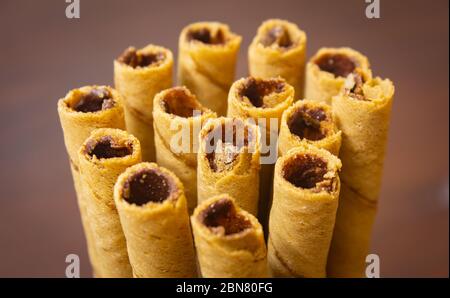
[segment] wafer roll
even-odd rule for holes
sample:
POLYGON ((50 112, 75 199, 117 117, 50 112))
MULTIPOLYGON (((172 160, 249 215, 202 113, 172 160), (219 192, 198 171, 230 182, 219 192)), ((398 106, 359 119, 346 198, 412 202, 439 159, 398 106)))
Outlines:
POLYGON ((284 79, 295 88, 296 98, 301 98, 303 94, 304 83, 305 63, 306 48, 307 38, 305 33, 294 24, 284 20, 276 19, 270 19, 261 24, 248 50, 249 69, 250 75, 267 79, 280 76, 284 79))
POLYGON ((182 278, 189 277, 196 277, 196 263, 186 199, 182 183, 172 172, 153 163, 141 163, 129 168, 119 176, 114 188, 114 198, 127 243, 129 257, 134 277, 182 278))
POLYGON ((238 205, 247 211, 253 214, 257 214, 259 197, 260 142, 260 133, 256 126, 245 122, 241 119, 227 118, 210 119, 201 130, 199 138, 198 169, 198 204, 213 196, 226 193, 236 198, 238 205))
POLYGON ((365 258, 369 252, 372 227, 376 212, 381 183, 384 157, 386 148, 391 109, 394 92, 394 86, 390 80, 377 78, 366 80, 360 74, 356 73, 348 77, 344 92, 333 98, 333 110, 343 136, 340 154, 344 167, 341 175, 342 183, 342 189, 334 234, 327 267, 328 275, 332 277, 363 277, 365 272, 365 258))
POLYGON ((362 72, 364 76, 370 79, 372 75, 368 58, 360 53, 350 48, 321 48, 310 60, 307 64, 306 71, 305 98, 316 101, 322 101, 331 105, 331 101, 332 97, 338 94, 343 87, 346 77, 356 70, 362 72))
POLYGON ((114 76, 115 86, 124 99, 125 116, 126 126, 128 131, 139 139, 142 150, 142 158, 146 161, 155 161, 155 155, 152 111, 153 109, 153 100, 155 95, 162 90, 172 86, 173 60, 173 56, 170 50, 159 46, 150 45, 138 50, 132 47, 129 48, 114 61, 114 76))
POLYGON ((231 32, 228 26, 224 24, 215 22, 201 22, 188 25, 182 30, 179 39, 178 80, 180 85, 185 85, 198 97, 201 104, 223 117, 226 113, 228 91, 234 79, 237 57, 242 38, 238 35, 231 32))
POLYGON ((202 276, 208 278, 249 278, 268 277, 266 247, 262 228, 257 219, 249 213, 237 206, 234 199, 228 195, 223 194, 211 198, 203 202, 195 209, 194 213, 191 217, 191 221, 200 268, 202 276))
POLYGON ((333 118, 331 107, 324 103, 305 100, 297 102, 283 113, 278 141, 278 151, 280 156, 284 155, 293 148, 300 147, 306 144, 310 144, 327 150, 338 157, 341 141, 341 131, 339 131, 333 118))
POLYGON ((268 260, 270 269, 275 277, 325 277, 327 257, 332 236, 338 202, 340 183, 338 173, 341 167, 341 163, 339 159, 327 151, 310 145, 306 145, 291 150, 277 161, 274 176, 274 187, 273 202, 269 220, 268 260))
POLYGON ((122 130, 116 129, 97 129, 92 132, 90 136, 83 144, 78 153, 80 165, 80 170, 86 202, 88 218, 97 250, 97 257, 101 267, 102 277, 132 277, 132 272, 127 253, 126 243, 113 197, 113 188, 118 176, 128 167, 141 162, 141 152, 139 142, 135 137, 122 130))
POLYGON ((86 86, 81 88, 72 90, 63 98, 58 101, 58 112, 64 136, 65 146, 69 157, 73 179, 82 221, 84 231, 86 238, 90 261, 93 268, 93 272, 95 276, 102 276, 96 254, 96 250, 86 211, 86 203, 82 191, 81 180, 79 172, 78 150, 82 144, 94 129, 99 128, 109 127, 125 129, 124 115, 122 101, 118 93, 112 88, 105 86, 86 86))
POLYGON ((261 161, 262 165, 260 175, 260 203, 259 208, 260 212, 259 217, 264 227, 266 226, 271 194, 271 188, 273 184, 273 166, 277 157, 277 146, 278 132, 283 112, 294 102, 294 88, 281 78, 275 78, 265 79, 250 77, 237 80, 232 86, 229 93, 228 102, 228 117, 248 118, 257 123, 262 132, 261 147, 261 161))
POLYGON ((201 105, 197 100, 196 96, 191 93, 186 87, 174 87, 158 93, 155 97, 153 114, 154 122, 156 153, 157 164, 170 170, 180 179, 184 186, 188 204, 189 213, 191 214, 197 204, 197 165, 198 137, 201 128, 207 119, 216 117, 215 113, 201 105))

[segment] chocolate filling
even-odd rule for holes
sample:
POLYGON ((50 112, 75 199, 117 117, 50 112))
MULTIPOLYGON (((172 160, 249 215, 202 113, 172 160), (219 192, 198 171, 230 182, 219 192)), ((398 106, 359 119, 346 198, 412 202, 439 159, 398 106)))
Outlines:
POLYGON ((113 140, 111 136, 104 136, 99 140, 92 140, 86 144, 86 153, 91 157, 95 156, 100 159, 105 159, 117 157, 123 157, 132 154, 132 149, 131 145, 127 144, 126 145, 120 144, 113 140))
POLYGON ((164 202, 175 189, 175 185, 171 178, 166 176, 166 175, 157 169, 142 169, 127 179, 124 185, 123 197, 127 202, 141 206, 149 202, 153 202, 160 203, 164 202))
POLYGON ((321 122, 326 120, 327 116, 324 110, 320 107, 310 108, 303 106, 293 112, 293 114, 288 118, 287 124, 292 134, 296 135, 303 139, 307 139, 313 141, 321 140, 326 136, 326 132, 321 129, 321 122))
POLYGON ((283 48, 288 48, 292 46, 293 45, 293 41, 292 41, 290 36, 288 30, 282 26, 278 25, 270 29, 260 40, 261 44, 267 47, 276 44, 280 47, 283 48))
POLYGON ((229 135, 225 132, 228 126, 222 125, 209 132, 209 133, 205 142, 209 143, 210 148, 213 148, 212 152, 206 154, 211 170, 215 172, 221 172, 226 170, 230 170, 233 166, 236 159, 242 147, 248 146, 249 140, 251 138, 251 134, 247 127, 244 128, 244 140, 237 140, 237 131, 238 127, 236 125, 232 125, 233 133, 229 135), (220 138, 217 138, 218 132, 217 130, 221 130, 220 138))
POLYGON ((164 102, 164 108, 167 113, 173 114, 177 116, 187 118, 192 117, 195 111, 202 112, 201 108, 194 98, 190 97, 183 88, 173 88, 170 92, 166 93, 163 100, 164 102))
POLYGON ((229 235, 238 233, 244 231, 252 226, 250 221, 240 214, 237 213, 236 209, 231 200, 224 198, 215 202, 207 207, 207 208, 200 212, 199 217, 200 222, 210 229, 214 232, 219 232, 223 230, 225 235, 229 235))
POLYGON ((327 162, 321 158, 311 154, 301 154, 303 155, 298 155, 293 158, 286 161, 283 167, 283 177, 292 184, 300 188, 308 189, 325 190, 329 191, 332 189, 333 185, 332 181, 324 176, 327 172, 327 162))
POLYGON ((239 94, 242 98, 247 97, 252 105, 256 107, 270 107, 270 105, 264 101, 264 97, 273 93, 279 93, 283 91, 285 85, 282 81, 270 79, 268 80, 258 80, 250 76, 245 82, 241 88, 239 94))
POLYGON ((334 74, 336 78, 337 77, 346 77, 356 69, 356 63, 351 58, 346 55, 342 54, 324 54, 315 61, 315 62, 323 72, 324 71, 334 74))
POLYGON ((203 43, 206 44, 214 45, 223 44, 226 42, 225 34, 224 34, 223 30, 219 29, 216 33, 215 35, 212 35, 210 30, 207 28, 202 28, 200 29, 194 29, 190 30, 187 34, 187 40, 190 41, 198 41, 203 43))
POLYGON ((163 52, 149 53, 140 53, 135 49, 131 48, 126 50, 122 53, 118 59, 118 61, 122 63, 130 66, 134 68, 141 67, 145 67, 158 64, 165 59, 165 55, 163 52))
POLYGON ((351 89, 346 89, 346 93, 350 96, 358 100, 362 100, 363 101, 367 100, 364 94, 363 89, 364 80, 361 74, 356 71, 352 73, 353 77, 348 79, 352 80, 353 87, 349 88, 351 89))
POLYGON ((112 108, 114 105, 114 101, 111 93, 108 89, 104 88, 94 88, 87 93, 82 94, 72 106, 72 109, 76 111, 85 113, 90 112, 96 112, 102 110, 106 110, 112 108))

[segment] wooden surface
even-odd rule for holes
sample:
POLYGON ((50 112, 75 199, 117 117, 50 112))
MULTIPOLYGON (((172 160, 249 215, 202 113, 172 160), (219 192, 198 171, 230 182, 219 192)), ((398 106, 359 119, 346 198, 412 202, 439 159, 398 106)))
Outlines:
POLYGON ((255 1, 143 1, 81 0, 81 20, 65 19, 65 0, 37 1, 0 1, 0 31, 1 41, 0 70, 0 134, 2 139, 0 178, 0 276, 64 276, 66 254, 73 253, 80 255, 82 276, 89 276, 90 271, 68 163, 56 109, 56 101, 70 89, 89 84, 112 84, 113 59, 129 45, 143 46, 150 42, 169 47, 176 55, 178 34, 183 26, 193 21, 216 20, 228 23, 233 30, 244 37, 240 55, 237 78, 247 74, 246 50, 258 26, 265 19, 273 17, 285 18, 298 24, 308 35, 308 57, 322 46, 351 46, 369 56, 375 75, 392 79, 397 86, 380 204, 371 251, 381 257, 381 276, 448 276, 449 213, 448 208, 449 99, 448 76, 448 1, 381 1, 381 20, 368 20, 364 14, 365 4, 363 0, 341 1, 255 1))

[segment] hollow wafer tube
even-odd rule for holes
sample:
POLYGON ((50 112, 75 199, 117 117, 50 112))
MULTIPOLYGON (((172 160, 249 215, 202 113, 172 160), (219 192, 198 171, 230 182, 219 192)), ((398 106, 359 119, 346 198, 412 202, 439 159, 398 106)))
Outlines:
POLYGON ((156 151, 156 159, 158 164, 170 170, 180 179, 184 186, 187 199, 189 212, 191 213, 197 204, 197 164, 198 136, 201 128, 207 119, 215 118, 216 114, 199 103, 195 95, 190 92, 186 87, 174 87, 160 92, 155 96, 153 113, 156 151))
POLYGON ((86 203, 86 208, 90 225, 97 250, 97 256, 103 277, 132 277, 132 272, 127 253, 126 243, 113 197, 113 189, 118 176, 128 167, 141 162, 141 153, 139 140, 121 129, 95 129, 81 147, 78 153, 80 165, 80 171, 86 203))
POLYGON ((213 278, 253 278, 268 277, 266 247, 262 227, 255 217, 238 206, 233 198, 228 195, 223 194, 211 198, 202 202, 195 210, 191 218, 192 227, 195 241, 201 273, 202 277, 213 278))
POLYGON ((330 106, 332 97, 338 94, 343 87, 346 77, 353 72, 357 70, 363 73, 365 77, 371 78, 372 75, 368 58, 359 52, 350 48, 321 48, 310 60, 307 64, 306 69, 305 98, 310 100, 327 102, 330 106))
POLYGON ((273 184, 273 169, 277 156, 277 143, 279 128, 283 112, 294 102, 294 88, 281 78, 274 78, 264 79, 252 77, 247 77, 239 80, 234 83, 230 89, 228 100, 228 117, 234 117, 250 119, 256 123, 261 130, 261 154, 260 191, 259 218, 264 227, 266 226, 271 194, 271 188, 273 184))
POLYGON ((331 107, 325 103, 306 100, 302 100, 297 102, 283 113, 278 141, 278 151, 280 156, 284 155, 291 149, 302 146, 306 144, 310 144, 327 150, 338 157, 341 141, 341 133, 338 129, 332 113, 331 107))
POLYGON ((179 179, 170 171, 153 163, 144 162, 133 166, 129 168, 119 176, 114 188, 114 198, 127 243, 128 253, 134 276, 139 277, 177 278, 196 277, 196 264, 186 199, 183 186, 179 179))
POLYGON ((142 156, 144 161, 155 161, 155 154, 152 111, 154 96, 159 92, 172 86, 173 60, 173 56, 170 50, 156 45, 149 45, 141 49, 127 48, 114 62, 114 78, 115 86, 124 99, 124 105, 126 126, 128 131, 139 139, 142 150, 142 156))
POLYGON ((247 123, 240 119, 228 118, 220 118, 209 120, 201 130, 199 138, 198 168, 197 172, 198 176, 198 202, 199 204, 213 196, 226 193, 236 198, 238 205, 245 210, 253 214, 257 214, 259 198, 260 143, 260 134, 258 129, 255 125, 247 123))
POLYGON ((224 24, 216 22, 201 22, 191 24, 185 27, 182 31, 179 38, 178 75, 178 81, 180 85, 184 85, 190 89, 198 98, 202 105, 212 110, 222 117, 226 114, 228 91, 234 79, 237 57, 242 38, 238 35, 231 32, 229 27, 224 24))
POLYGON ((342 186, 339 208, 336 219, 336 224, 327 267, 328 275, 332 277, 362 277, 365 273, 365 260, 370 248, 370 241, 372 228, 376 213, 381 184, 384 157, 386 149, 391 108, 394 94, 394 85, 390 80, 377 78, 366 80, 361 74, 355 73, 348 77, 344 91, 333 98, 333 110, 343 135, 340 156, 344 166, 341 176, 342 186))
POLYGON ((325 277, 327 258, 334 226, 340 188, 340 183, 338 173, 341 167, 341 163, 339 159, 326 150, 317 148, 311 145, 306 145, 292 150, 277 160, 274 175, 274 188, 273 201, 269 221, 268 258, 270 270, 275 277, 325 277))
POLYGON ((304 83, 305 63, 306 48, 307 38, 305 33, 294 24, 284 20, 276 19, 270 19, 261 24, 248 50, 249 70, 251 76, 260 77, 266 79, 279 76, 285 79, 295 90, 296 98, 301 98, 303 94, 304 83))
POLYGON ((95 245, 91 229, 89 225, 86 208, 86 203, 83 195, 79 168, 78 151, 82 144, 94 129, 99 128, 111 127, 114 128, 125 129, 124 115, 122 101, 117 91, 107 86, 87 86, 71 90, 66 96, 58 101, 57 107, 61 125, 63 130, 65 146, 69 157, 72 175, 82 222, 87 244, 88 252, 94 275, 95 276, 101 277, 100 265, 97 259, 95 245))

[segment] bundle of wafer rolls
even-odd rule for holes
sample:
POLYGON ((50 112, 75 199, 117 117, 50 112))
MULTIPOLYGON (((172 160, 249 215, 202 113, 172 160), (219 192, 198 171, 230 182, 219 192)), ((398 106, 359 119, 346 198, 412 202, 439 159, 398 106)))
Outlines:
POLYGON ((379 200, 394 88, 391 80, 373 77, 368 58, 352 48, 320 48, 307 62, 306 57, 307 36, 295 23, 271 18, 261 24, 248 49, 249 76, 236 80, 235 70, 242 37, 232 31, 228 25, 216 22, 199 22, 184 26, 178 38, 177 86, 172 81, 174 64, 172 51, 162 46, 150 44, 142 48, 129 47, 113 61, 115 87, 91 85, 71 90, 59 101, 57 107, 94 277, 177 278, 208 277, 219 278, 315 277, 364 277, 372 230, 379 200))

